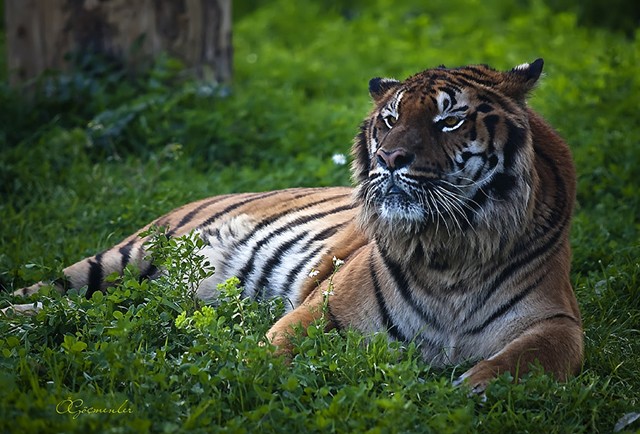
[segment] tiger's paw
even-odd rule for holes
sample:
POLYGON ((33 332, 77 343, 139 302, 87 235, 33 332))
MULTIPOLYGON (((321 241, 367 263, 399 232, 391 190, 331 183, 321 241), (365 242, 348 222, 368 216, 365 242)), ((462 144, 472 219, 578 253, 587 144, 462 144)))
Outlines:
POLYGON ((468 386, 473 394, 483 394, 489 383, 495 379, 500 373, 498 367, 493 365, 488 359, 477 364, 453 381, 453 385, 457 387, 464 385, 468 386))
POLYGON ((20 304, 10 305, 10 306, 0 309, 0 311, 4 316, 23 315, 34 315, 38 313, 43 308, 43 304, 40 302, 34 302, 36 303, 20 304))

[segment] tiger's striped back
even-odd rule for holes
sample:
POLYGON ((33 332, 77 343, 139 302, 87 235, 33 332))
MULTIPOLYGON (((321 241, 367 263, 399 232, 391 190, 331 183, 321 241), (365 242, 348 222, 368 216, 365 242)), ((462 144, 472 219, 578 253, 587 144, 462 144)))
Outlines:
MULTIPOLYGON (((149 240, 139 236, 151 226, 166 227, 168 237, 179 237, 193 231, 204 240, 205 246, 200 253, 204 255, 215 270, 214 275, 200 283, 197 294, 202 299, 211 301, 216 298, 216 285, 233 276, 238 277, 243 285, 245 295, 260 298, 279 296, 290 299, 297 306, 317 279, 308 279, 312 269, 326 273, 332 257, 346 255, 346 249, 365 243, 363 237, 356 232, 354 221, 355 209, 350 188, 337 187, 333 188, 305 188, 257 193, 231 194, 204 199, 181 207, 159 218, 116 245, 94 256, 83 260, 64 269, 64 278, 53 283, 62 293, 68 288, 88 287, 88 296, 107 287, 106 277, 113 273, 121 273, 128 264, 136 264, 143 278, 153 278, 159 271, 148 259, 144 245, 149 240)), ((37 291, 43 282, 18 291, 18 295, 29 295, 37 291)))

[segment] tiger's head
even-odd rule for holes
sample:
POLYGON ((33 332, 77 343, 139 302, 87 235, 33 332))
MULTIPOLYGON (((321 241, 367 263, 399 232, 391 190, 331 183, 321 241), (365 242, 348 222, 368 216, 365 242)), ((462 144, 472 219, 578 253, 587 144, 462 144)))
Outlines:
POLYGON ((448 69, 443 66, 423 71, 403 81, 376 77, 369 82, 369 90, 374 102, 374 109, 362 125, 352 150, 353 158, 352 172, 356 186, 355 195, 361 205, 360 224, 372 234, 427 234, 447 240, 454 235, 488 229, 505 236, 505 232, 515 231, 529 212, 531 194, 535 178, 532 141, 525 98, 540 76, 544 62, 540 59, 504 72, 482 65, 448 69))

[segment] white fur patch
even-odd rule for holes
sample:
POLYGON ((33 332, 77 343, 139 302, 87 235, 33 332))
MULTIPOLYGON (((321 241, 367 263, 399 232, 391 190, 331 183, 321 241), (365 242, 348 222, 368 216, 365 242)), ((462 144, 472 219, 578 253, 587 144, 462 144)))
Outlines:
POLYGON ((461 107, 468 105, 468 100, 464 92, 460 92, 456 93, 455 97, 456 101, 455 107, 452 103, 451 98, 449 94, 445 92, 439 92, 436 98, 437 103, 438 107, 438 113, 433 118, 433 123, 436 123, 443 119, 444 119, 453 114, 460 113, 460 118, 463 119, 462 112, 458 110, 461 107))
POLYGON ((229 269, 233 269, 232 264, 237 263, 245 264, 249 257, 250 252, 245 249, 238 250, 234 248, 234 244, 252 233, 257 223, 254 219, 245 214, 241 214, 232 218, 221 224, 215 223, 215 227, 208 227, 202 228, 199 232, 200 236, 208 243, 199 253, 204 255, 211 265, 215 270, 214 274, 201 282, 197 291, 197 296, 206 301, 214 301, 218 294, 215 288, 231 276, 229 269), (233 252, 233 257, 227 258, 229 252, 233 252))
POLYGON ((514 70, 519 71, 527 70, 530 66, 530 64, 528 63, 523 63, 513 68, 514 70))

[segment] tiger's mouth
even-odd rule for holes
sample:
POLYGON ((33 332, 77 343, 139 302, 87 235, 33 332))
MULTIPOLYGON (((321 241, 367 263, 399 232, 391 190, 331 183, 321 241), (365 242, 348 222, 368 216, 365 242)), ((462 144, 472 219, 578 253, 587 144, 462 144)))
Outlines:
POLYGON ((390 222, 408 222, 421 224, 425 222, 428 213, 420 199, 419 191, 416 191, 414 186, 409 185, 401 179, 396 179, 393 175, 378 184, 372 189, 373 197, 373 201, 380 217, 384 220, 390 222))
POLYGON ((410 194, 403 188, 393 181, 393 178, 391 178, 390 181, 385 189, 384 194, 385 197, 391 197, 396 196, 411 198, 410 194))
POLYGON ((436 232, 441 229, 446 233, 451 234, 456 231, 471 226, 473 215, 476 211, 472 201, 464 194, 464 187, 442 178, 426 180, 424 176, 410 175, 391 174, 384 177, 373 177, 369 186, 367 202, 369 206, 374 208, 377 215, 380 220, 389 224, 399 225, 411 231, 423 231, 432 226, 436 232))
POLYGON ((415 202, 419 202, 419 191, 415 191, 416 186, 412 185, 405 179, 403 177, 396 174, 391 174, 390 176, 383 178, 379 190, 380 199, 384 200, 401 201, 401 202, 405 201, 408 203, 415 202))

